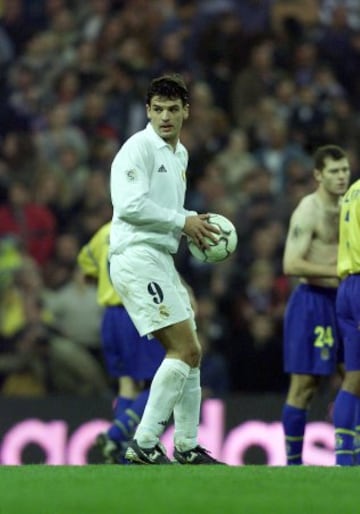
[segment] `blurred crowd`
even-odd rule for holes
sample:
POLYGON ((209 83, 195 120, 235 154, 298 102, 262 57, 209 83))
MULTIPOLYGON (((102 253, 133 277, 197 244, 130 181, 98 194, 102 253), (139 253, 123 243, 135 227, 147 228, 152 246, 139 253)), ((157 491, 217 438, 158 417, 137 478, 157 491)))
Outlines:
POLYGON ((198 301, 198 324, 204 349, 203 384, 206 396, 223 396, 232 392, 286 391, 287 379, 282 372, 282 317, 293 282, 282 274, 281 260, 289 215, 301 197, 314 189, 312 151, 321 144, 334 143, 343 146, 349 155, 354 180, 360 176, 360 4, 359 0, 97 0, 0 0, 0 395, 41 395, 50 393, 105 394, 111 385, 103 367, 99 336, 101 310, 96 301, 96 285, 87 283, 75 266, 79 249, 112 214, 109 198, 109 172, 112 159, 123 141, 146 124, 144 98, 149 79, 169 71, 183 74, 191 91, 191 116, 184 126, 182 140, 190 154, 187 207, 202 212, 218 212, 230 218, 238 229, 239 243, 236 253, 224 263, 208 266, 193 260, 183 242, 176 258, 179 270, 193 288, 198 301))

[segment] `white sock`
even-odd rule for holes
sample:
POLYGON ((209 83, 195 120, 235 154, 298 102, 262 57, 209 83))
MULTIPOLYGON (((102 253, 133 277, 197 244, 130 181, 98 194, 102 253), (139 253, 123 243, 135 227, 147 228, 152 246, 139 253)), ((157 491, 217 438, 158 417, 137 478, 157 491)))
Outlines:
POLYGON ((200 378, 200 372, 199 368, 191 368, 183 389, 183 393, 174 407, 174 418, 175 426, 174 443, 177 449, 181 451, 187 451, 197 446, 197 435, 200 416, 201 395, 200 378))
POLYGON ((150 448, 156 445, 159 441, 159 437, 165 429, 167 423, 182 392, 191 368, 184 362, 178 359, 170 358, 164 358, 153 379, 148 400, 140 423, 137 428, 134 437, 137 441, 140 447, 150 448))

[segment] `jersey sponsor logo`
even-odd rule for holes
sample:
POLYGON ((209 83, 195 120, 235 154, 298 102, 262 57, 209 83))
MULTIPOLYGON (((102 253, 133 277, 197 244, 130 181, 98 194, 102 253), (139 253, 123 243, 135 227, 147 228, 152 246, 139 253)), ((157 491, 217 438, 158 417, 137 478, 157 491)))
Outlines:
POLYGON ((163 304, 159 306, 159 313, 161 317, 168 318, 170 314, 168 308, 163 304))
POLYGON ((322 348, 320 353, 321 359, 326 361, 330 359, 330 352, 328 348, 322 348))
POLYGON ((158 170, 158 173, 167 173, 167 170, 164 165, 161 165, 158 170))
POLYGON ((136 177, 136 170, 134 169, 129 170, 125 171, 126 176, 129 182, 131 182, 135 181, 136 177))

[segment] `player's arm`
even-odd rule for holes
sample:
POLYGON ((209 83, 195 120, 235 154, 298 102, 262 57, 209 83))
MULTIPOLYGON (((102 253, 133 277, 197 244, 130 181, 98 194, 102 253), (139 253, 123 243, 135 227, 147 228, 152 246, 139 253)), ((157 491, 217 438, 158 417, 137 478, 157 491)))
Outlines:
POLYGON ((102 245, 106 244, 105 239, 108 233, 108 224, 97 231, 87 244, 82 247, 78 255, 77 260, 78 265, 82 272, 86 277, 91 277, 97 279, 99 275, 100 271, 100 263, 101 251, 102 245))
POLYGON ((217 234, 219 234, 219 229, 215 225, 211 225, 208 221, 210 214, 201 214, 199 215, 191 215, 186 217, 185 224, 183 230, 184 233, 193 240, 196 245, 201 249, 205 248, 206 250, 210 247, 206 238, 210 238, 215 244, 218 239, 217 234))
POLYGON ((83 246, 80 251, 77 258, 77 262, 79 267, 84 275, 96 278, 98 276, 99 270, 98 266, 94 259, 92 255, 90 246, 88 245, 83 246))
POLYGON ((309 261, 307 258, 314 234, 315 228, 315 224, 314 213, 309 210, 297 208, 292 215, 286 241, 283 262, 283 270, 286 275, 290 275, 302 277, 337 277, 336 264, 320 264, 309 261))

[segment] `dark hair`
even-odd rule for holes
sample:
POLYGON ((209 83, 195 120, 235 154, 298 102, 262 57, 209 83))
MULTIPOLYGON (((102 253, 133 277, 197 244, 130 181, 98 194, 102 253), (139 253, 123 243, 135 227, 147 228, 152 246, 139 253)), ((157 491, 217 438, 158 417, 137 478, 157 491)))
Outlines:
POLYGON ((164 75, 160 77, 153 79, 148 89, 146 97, 146 103, 150 106, 151 101, 154 96, 164 97, 170 99, 181 99, 183 105, 189 104, 189 93, 185 83, 183 79, 180 75, 176 74, 171 74, 169 75, 164 75))
POLYGON ((325 165, 325 159, 330 158, 336 161, 342 159, 346 157, 345 151, 340 147, 336 145, 325 145, 318 148, 315 152, 313 157, 314 161, 315 169, 322 170, 325 165))

